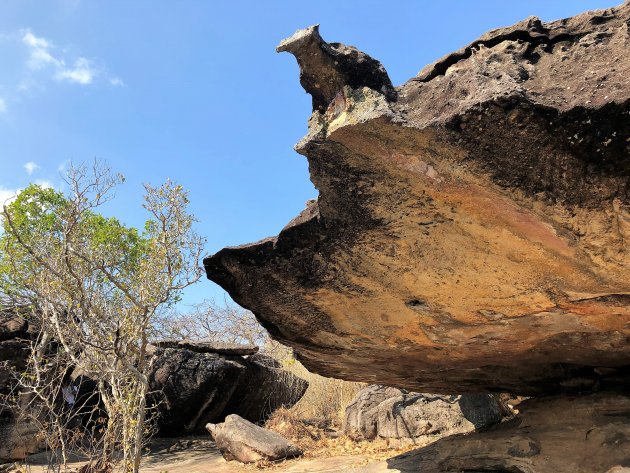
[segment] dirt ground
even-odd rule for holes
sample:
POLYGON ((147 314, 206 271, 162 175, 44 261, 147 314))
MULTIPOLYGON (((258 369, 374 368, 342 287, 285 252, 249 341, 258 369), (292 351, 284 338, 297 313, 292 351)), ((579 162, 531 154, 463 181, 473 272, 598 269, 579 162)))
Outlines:
MULTIPOLYGON (((151 452, 144 461, 141 471, 145 473, 226 473, 249 472, 269 472, 308 473, 312 472, 331 473, 342 471, 360 473, 366 465, 375 466, 379 462, 375 460, 370 461, 360 454, 332 456, 323 458, 302 458, 285 461, 264 469, 259 469, 252 465, 243 465, 236 462, 226 462, 212 441, 206 438, 190 438, 188 439, 161 439, 152 445, 151 452)), ((34 473, 44 473, 46 461, 45 453, 29 457, 29 467, 24 471, 34 473)), ((73 470, 77 470, 84 462, 77 461, 72 464, 73 470)))

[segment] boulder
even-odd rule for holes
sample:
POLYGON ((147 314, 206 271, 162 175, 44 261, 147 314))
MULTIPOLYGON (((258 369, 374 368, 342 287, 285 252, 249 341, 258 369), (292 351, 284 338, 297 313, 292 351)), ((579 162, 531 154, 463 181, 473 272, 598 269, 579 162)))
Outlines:
MULTIPOLYGON (((21 309, 0 309, 0 397, 14 395, 16 385, 14 374, 25 369, 28 358, 31 341, 36 337, 37 331, 25 319, 20 316, 21 309)), ((34 423, 21 419, 16 419, 15 413, 4 404, 0 408, 0 463, 21 460, 28 454, 39 452, 43 447, 42 439, 38 437, 39 429, 34 423)))
POLYGON ((319 25, 315 25, 308 28, 296 31, 294 35, 282 41, 275 50, 279 52, 289 52, 295 55, 300 67, 300 83, 312 96, 313 109, 325 112, 331 102, 345 85, 349 85, 355 88, 368 87, 384 95, 391 100, 396 100, 397 93, 384 67, 376 60, 352 46, 348 46, 340 43, 326 43, 319 34, 319 25))
POLYGON ((213 353, 227 355, 252 355, 258 353, 259 347, 252 345, 244 345, 212 341, 196 340, 175 340, 167 339, 155 342, 154 345, 161 348, 182 348, 199 353, 213 353))
POLYGON ((39 436, 40 430, 39 426, 34 423, 18 419, 12 416, 5 416, 0 419, 0 463, 23 460, 26 456, 41 451, 45 446, 43 439, 39 436))
POLYGON ((215 441, 217 446, 226 460, 236 460, 243 463, 251 463, 263 460, 273 461, 300 456, 302 452, 293 444, 275 432, 270 431, 256 425, 236 415, 228 415, 222 424, 213 424, 209 423, 206 427, 215 441))
POLYGON ((618 394, 600 393, 578 397, 559 397, 529 399, 520 404, 521 414, 513 419, 481 431, 463 435, 456 435, 441 439, 427 446, 390 459, 383 463, 372 465, 364 469, 363 473, 415 473, 420 471, 436 473, 486 472, 551 473, 624 473, 630 465, 630 397, 618 394))
POLYGON ((266 366, 253 359, 247 359, 240 356, 194 351, 181 347, 175 348, 157 348, 154 353, 155 359, 150 375, 151 403, 157 407, 159 413, 158 424, 159 435, 170 437, 203 433, 206 424, 220 422, 229 414, 238 414, 253 422, 262 422, 278 407, 291 407, 301 398, 309 385, 306 381, 281 369, 266 366))
POLYGON ((246 364, 241 358, 210 353, 197 353, 187 349, 168 348, 156 350, 156 359, 149 377, 151 390, 155 392, 154 401, 157 405, 160 415, 158 422, 160 436, 174 436, 203 432, 204 426, 209 422, 214 422, 223 418, 226 405, 247 370, 246 364))
POLYGON ((394 439, 409 439, 413 440, 426 435, 438 435, 445 436, 458 433, 463 433, 490 426, 501 421, 502 415, 498 403, 490 394, 441 395, 409 392, 402 390, 375 385, 362 389, 345 411, 344 432, 352 436, 367 439, 383 438, 394 439))
POLYGON ((30 341, 34 339, 37 333, 35 329, 23 318, 20 316, 19 309, 0 309, 0 395, 5 395, 10 393, 14 385, 12 372, 25 369, 30 347, 30 341))
POLYGON ((275 339, 294 348, 308 370, 327 376, 440 393, 495 391, 532 395, 630 388, 630 53, 630 2, 620 6, 546 24, 534 16, 512 26, 491 31, 462 49, 444 57, 392 92, 382 64, 353 48, 323 41, 315 26, 299 32, 278 46, 298 58, 301 84, 314 98, 308 133, 295 147, 308 160, 310 176, 320 195, 276 236, 248 245, 224 249, 204 260, 207 276, 227 290, 235 301, 252 311, 275 339))
POLYGON ((281 407, 290 408, 300 400, 308 388, 309 382, 281 368, 270 366, 271 361, 261 357, 257 356, 246 360, 247 372, 241 379, 237 387, 234 391, 225 409, 225 413, 236 414, 250 421, 257 423, 262 423, 277 409, 281 407))

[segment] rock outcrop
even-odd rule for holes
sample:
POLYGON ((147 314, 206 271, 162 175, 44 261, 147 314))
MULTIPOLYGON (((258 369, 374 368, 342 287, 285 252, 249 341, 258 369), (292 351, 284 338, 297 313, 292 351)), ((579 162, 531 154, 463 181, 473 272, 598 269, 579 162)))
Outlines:
POLYGON ((214 353, 224 355, 230 355, 245 356, 257 354, 259 347, 252 345, 243 345, 227 343, 219 343, 214 341, 194 340, 159 340, 153 344, 159 348, 180 348, 187 349, 194 352, 201 353, 214 353))
POLYGON ((155 392, 159 414, 158 426, 160 435, 174 437, 186 434, 203 432, 205 425, 209 422, 215 422, 224 417, 224 410, 232 394, 247 370, 245 362, 239 358, 210 353, 198 353, 185 349, 159 349, 154 356, 157 357, 149 379, 151 390, 155 392))
POLYGON ((498 403, 490 394, 441 395, 409 392, 394 388, 372 385, 361 390, 351 404, 347 406, 345 413, 344 432, 350 436, 366 439, 386 438, 391 439, 409 439, 413 441, 424 436, 446 436, 459 433, 464 433, 496 424, 502 420, 502 414, 498 403))
POLYGON ((306 368, 327 376, 392 385, 420 391, 453 393, 492 390, 532 395, 630 387, 630 2, 620 6, 546 24, 533 16, 513 26, 489 32, 466 47, 426 67, 419 75, 393 90, 382 64, 353 48, 323 41, 315 27, 300 31, 278 47, 297 56, 302 86, 314 97, 308 133, 295 148, 309 160, 310 176, 320 196, 275 237, 245 246, 224 249, 204 261, 208 277, 226 289, 237 303, 251 310, 276 339, 293 347, 306 368))
MULTIPOLYGON (((8 310, 0 309, 0 398, 14 395, 15 385, 14 373, 25 370, 31 342, 37 336, 37 331, 25 320, 21 317, 18 310, 8 310)), ((8 408, 6 403, 2 402, 0 406, 0 463, 22 459, 27 455, 39 451, 42 447, 41 438, 38 437, 39 430, 38 426, 28 420, 16 418, 14 412, 8 408)))
POLYGON ((0 419, 0 463, 18 461, 23 460, 27 456, 42 451, 45 447, 43 440, 38 434, 40 434, 40 427, 34 423, 11 417, 0 419))
POLYGON ((12 391, 14 383, 12 372, 25 369, 30 347, 30 343, 38 333, 19 314, 17 310, 4 310, 0 309, 0 395, 5 395, 12 391))
POLYGON ((420 472, 443 473, 478 472, 551 473, 566 473, 624 472, 630 465, 630 398, 622 395, 611 395, 606 393, 579 397, 564 397, 533 399, 523 402, 519 407, 523 413, 513 419, 480 432, 443 438, 428 446, 393 458, 382 464, 365 468, 364 473, 412 473, 420 472))
MULTIPOLYGON (((149 377, 150 387, 149 404, 158 408, 157 428, 160 435, 174 437, 205 432, 205 423, 222 421, 228 414, 238 414, 253 422, 263 422, 276 408, 293 406, 302 396, 308 387, 308 382, 284 370, 265 355, 258 354, 258 347, 218 343, 213 341, 159 341, 160 347, 151 347, 151 355, 155 357, 149 377)), ((25 368, 31 342, 38 333, 14 312, 0 312, 0 397, 15 394, 15 381, 12 374, 25 368)), ((6 407, 5 403, 0 403, 0 462, 20 460, 44 447, 39 426, 22 419, 16 419, 14 412, 6 407)), ((94 425, 98 418, 107 416, 101 404, 96 382, 76 369, 68 377, 74 397, 73 409, 83 426, 94 425)))
MULTIPOLYGON (((206 424, 220 422, 229 414, 238 414, 253 422, 262 422, 277 408, 282 406, 291 407, 302 397, 308 386, 306 381, 281 369, 270 367, 256 361, 235 355, 223 354, 225 346, 219 346, 220 353, 212 352, 212 345, 207 343, 200 348, 187 343, 188 348, 157 348, 154 353, 155 361, 149 377, 152 394, 151 401, 159 410, 158 427, 159 435, 173 437, 204 432, 206 424)), ((231 347, 230 352, 256 352, 250 347, 231 347)))
POLYGON ((243 463, 252 463, 262 460, 275 461, 299 456, 303 453, 293 444, 277 433, 265 429, 245 420, 237 415, 228 415, 222 424, 209 424, 205 427, 211 434, 223 456, 228 460, 236 460, 243 463))

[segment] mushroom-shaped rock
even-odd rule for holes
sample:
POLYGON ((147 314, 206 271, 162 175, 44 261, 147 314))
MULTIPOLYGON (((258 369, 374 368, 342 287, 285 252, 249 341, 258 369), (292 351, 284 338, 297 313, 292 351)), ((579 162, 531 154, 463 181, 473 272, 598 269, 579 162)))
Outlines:
POLYGON ((236 460, 243 463, 251 463, 262 460, 275 461, 299 456, 303 453, 293 444, 277 433, 267 430, 243 419, 237 415, 228 415, 222 424, 207 424, 206 428, 210 433, 215 441, 217 446, 226 460, 236 460))
POLYGON ((358 76, 354 85, 339 76, 332 55, 313 29, 299 34, 280 47, 297 52, 305 85, 323 107, 343 82, 344 88, 333 113, 312 113, 308 133, 296 149, 308 159, 311 179, 319 192, 318 200, 275 237, 251 245, 224 249, 204 261, 208 277, 226 289, 237 303, 251 310, 276 339, 293 347, 307 368, 323 375, 401 387, 421 392, 456 393, 490 390, 536 395, 571 391, 579 392, 630 388, 630 7, 630 2, 621 6, 548 23, 533 19, 489 33, 454 55, 450 55, 397 89, 398 99, 393 102, 358 76), (320 97, 316 84, 335 84, 320 97))
POLYGON ((385 69, 380 62, 351 46, 347 46, 340 43, 326 43, 319 34, 319 24, 299 30, 290 37, 282 41, 275 49, 279 52, 289 52, 295 56, 300 67, 300 81, 304 89, 312 96, 313 104, 313 110, 325 111, 336 96, 346 85, 356 89, 368 87, 386 96, 388 100, 396 100, 397 93, 385 69))

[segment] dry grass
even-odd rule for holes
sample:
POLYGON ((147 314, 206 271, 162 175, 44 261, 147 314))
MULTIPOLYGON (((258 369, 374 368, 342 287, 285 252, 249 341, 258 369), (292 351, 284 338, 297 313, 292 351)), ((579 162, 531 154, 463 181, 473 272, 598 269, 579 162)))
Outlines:
POLYGON ((269 351, 273 357, 282 364, 283 369, 307 381, 310 385, 304 395, 296 405, 291 408, 291 412, 299 419, 316 419, 327 423, 336 428, 341 428, 344 417, 346 406, 350 404, 358 392, 368 384, 351 382, 333 378, 328 378, 310 372, 298 361, 294 358, 292 350, 274 342, 269 351))
MULTIPOLYGON (((283 408, 276 410, 266 422, 265 427, 276 432, 291 441, 303 451, 305 458, 312 459, 345 456, 356 457, 358 463, 362 464, 391 457, 420 446, 416 444, 401 446, 382 439, 372 441, 358 440, 344 435, 341 431, 346 408, 366 384, 325 377, 309 372, 293 355, 292 350, 275 342, 265 345, 264 351, 280 362, 285 370, 309 382, 309 387, 299 402, 289 409, 283 408)), ((248 466, 252 469, 271 468, 279 468, 287 462, 293 462, 298 460, 287 460, 279 463, 264 461, 248 466)), ((427 444, 433 439, 427 439, 427 444)))
MULTIPOLYGON (((429 437, 421 444, 402 444, 390 442, 384 438, 372 441, 357 440, 342 434, 327 423, 321 420, 309 420, 303 418, 291 409, 277 409, 264 426, 268 429, 278 433, 292 442, 302 450, 305 458, 327 458, 341 456, 351 456, 360 458, 360 464, 366 464, 370 462, 384 460, 391 457, 428 444, 436 439, 429 437)), ((253 468, 262 469, 277 468, 295 459, 277 463, 261 461, 251 466, 253 468)))

